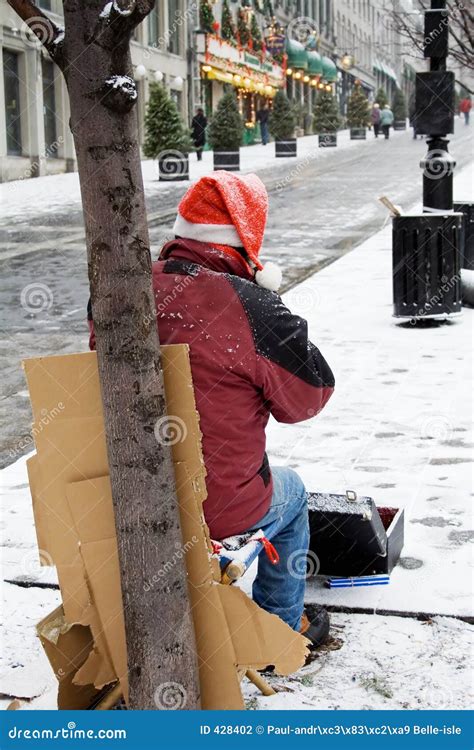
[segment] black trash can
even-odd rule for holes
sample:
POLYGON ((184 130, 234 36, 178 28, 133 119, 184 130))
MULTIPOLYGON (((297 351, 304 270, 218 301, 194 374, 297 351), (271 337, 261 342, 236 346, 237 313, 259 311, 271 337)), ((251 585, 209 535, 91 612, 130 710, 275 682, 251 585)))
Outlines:
POLYGON ((318 141, 319 147, 337 147, 337 133, 322 133, 318 135, 318 141))
POLYGON ((169 150, 160 153, 158 157, 158 163, 159 181, 182 181, 189 180, 189 156, 178 151, 169 150))
POLYGON ((239 171, 240 167, 240 149, 233 151, 220 151, 214 150, 213 155, 213 164, 214 170, 239 171))
POLYGON ((350 128, 350 139, 353 140, 366 140, 366 128, 364 127, 353 127, 355 128, 350 128))
POLYGON ((297 157, 297 138, 288 138, 284 140, 275 140, 275 157, 279 158, 284 157, 297 157))
POLYGON ((393 222, 393 289, 394 317, 412 320, 443 319, 461 314, 461 247, 462 213, 448 213, 444 214, 422 214, 394 217, 393 222))
POLYGON ((461 245, 462 254, 461 267, 470 270, 474 270, 474 202, 453 202, 454 211, 463 214, 463 222, 461 245))

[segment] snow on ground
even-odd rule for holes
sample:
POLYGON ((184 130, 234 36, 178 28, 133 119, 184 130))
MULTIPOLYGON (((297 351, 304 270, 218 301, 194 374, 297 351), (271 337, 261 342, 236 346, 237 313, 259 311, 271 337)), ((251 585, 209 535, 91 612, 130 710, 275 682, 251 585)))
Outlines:
MULTIPOLYGON (((405 508, 405 545, 402 562, 393 572, 390 586, 333 590, 324 588, 321 581, 308 585, 307 600, 328 604, 398 611, 472 616, 472 496, 473 433, 471 424, 473 359, 472 344, 474 310, 464 308, 461 318, 431 328, 397 324, 392 316, 391 262, 391 227, 387 228, 286 295, 288 306, 308 320, 311 339, 319 346, 335 373, 336 391, 320 417, 291 427, 272 422, 267 434, 270 463, 290 466, 300 473, 309 490, 342 493, 349 489, 373 497, 377 504, 405 508)), ((467 194, 472 183, 472 167, 462 171, 455 182, 455 192, 467 194)))
MULTIPOLYGON (((472 310, 464 309, 461 319, 426 329, 398 325, 391 316, 391 242, 389 227, 286 295, 286 303, 309 320, 311 337, 320 347, 336 374, 336 393, 319 418, 293 426, 270 424, 269 453, 272 463, 289 465, 299 471, 310 490, 341 492, 350 489, 373 496, 377 503, 406 507, 406 539, 401 562, 394 571, 390 586, 363 590, 326 590, 317 583, 308 584, 307 599, 332 605, 463 616, 472 615, 471 580, 470 576, 472 540, 470 470, 472 466, 472 433, 469 418, 472 402, 472 310)), ((436 617, 425 624, 412 618, 334 613, 332 617, 334 645, 342 648, 325 652, 295 676, 270 679, 281 689, 275 697, 258 697, 252 685, 244 687, 250 708, 466 708, 471 705, 469 660, 472 626, 454 618, 436 617)), ((3 582, 4 612, 3 638, 4 654, 0 683, 4 708, 13 694, 32 698, 25 708, 54 707, 54 678, 35 635, 34 624, 59 602, 59 592, 50 589, 26 588, 3 582)), ((51 569, 38 567, 25 457, 2 472, 4 511, 1 519, 3 579, 30 576, 45 584, 55 580, 51 569)), ((472 172, 466 170, 456 177, 455 191, 467 194, 472 172)))
POLYGON ((407 618, 373 615, 337 614, 332 615, 332 642, 330 650, 320 649, 317 658, 295 674, 286 678, 271 676, 267 680, 278 692, 273 696, 265 697, 251 684, 244 680, 244 694, 248 708, 273 710, 332 710, 469 709, 473 702, 471 670, 467 656, 472 639, 472 627, 463 622, 450 618, 435 617, 433 621, 422 622, 407 618))
MULTIPOLYGON (((60 174, 31 179, 18 180, 0 184, 1 224, 11 225, 12 220, 18 219, 18 205, 22 204, 21 221, 36 214, 55 213, 63 209, 81 208, 81 199, 78 172, 74 173, 60 174), (47 195, 47 202, 45 198, 45 190, 47 195)), ((319 149, 318 144, 318 136, 307 136, 298 139, 298 157, 290 159, 275 160, 274 143, 264 146, 259 144, 241 148, 241 173, 257 171, 286 164, 293 166, 311 159, 325 158, 335 152, 331 149, 319 149)), ((147 197, 158 191, 167 191, 171 185, 164 181, 158 181, 157 164, 156 160, 145 160, 141 162, 145 190, 147 197)), ((213 151, 205 151, 201 162, 197 161, 195 153, 190 154, 190 181, 194 181, 204 175, 213 172, 213 151)), ((365 141, 350 141, 348 129, 338 133, 338 150, 349 148, 371 147, 373 137, 365 141)), ((392 138, 402 137, 407 131, 393 131, 392 138)), ((282 188, 286 184, 285 177, 282 177, 282 188)))

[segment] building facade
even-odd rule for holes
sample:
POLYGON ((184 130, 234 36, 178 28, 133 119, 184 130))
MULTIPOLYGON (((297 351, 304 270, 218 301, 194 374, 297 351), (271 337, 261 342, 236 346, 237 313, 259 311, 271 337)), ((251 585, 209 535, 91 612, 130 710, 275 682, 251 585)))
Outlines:
MULTIPOLYGON (((61 74, 44 51, 36 38, 16 14, 5 2, 0 7, 0 54, 2 62, 2 74, 0 78, 0 182, 74 170, 76 166, 73 140, 69 127, 69 107, 67 90, 61 74)), ((158 3, 150 15, 136 30, 131 45, 131 54, 138 94, 137 111, 140 142, 144 142, 143 123, 149 83, 154 80, 162 81, 176 102, 184 118, 188 118, 187 72, 187 27, 190 14, 186 0, 167 0, 158 3)), ((61 0, 41 0, 40 6, 59 26, 63 25, 61 0)))

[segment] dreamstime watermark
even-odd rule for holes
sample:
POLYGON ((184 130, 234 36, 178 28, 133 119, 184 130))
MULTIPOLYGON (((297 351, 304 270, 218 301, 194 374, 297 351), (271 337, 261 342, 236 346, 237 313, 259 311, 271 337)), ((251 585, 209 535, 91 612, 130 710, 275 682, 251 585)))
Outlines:
POLYGON ((198 536, 194 535, 190 540, 183 544, 177 544, 177 547, 171 558, 155 573, 153 575, 150 580, 146 582, 143 588, 145 593, 151 591, 156 584, 170 573, 178 562, 182 560, 185 555, 199 542, 198 536))
POLYGON ((166 415, 159 418, 155 424, 154 429, 155 437, 158 443, 164 446, 173 446, 184 441, 187 436, 187 427, 183 419, 175 415, 166 415))
POLYGON ((443 301, 443 296, 442 292, 446 294, 458 283, 461 281, 461 274, 456 274, 449 278, 444 275, 441 278, 441 285, 438 289, 437 293, 431 296, 429 300, 425 303, 423 307, 419 309, 414 317, 410 319, 410 325, 414 326, 421 319, 435 315, 442 314, 436 311, 436 305, 440 305, 443 301))
POLYGON ((187 692, 183 685, 173 681, 161 683, 156 689, 154 695, 154 702, 158 709, 163 710, 182 710, 186 706, 187 700, 187 692))
POLYGON ((157 162, 160 179, 167 179, 174 180, 180 177, 187 175, 189 170, 187 155, 180 151, 175 149, 165 149, 159 153, 157 162))
MULTIPOLYGON (((56 157, 57 153, 64 143, 64 138, 60 135, 57 139, 46 147, 44 152, 31 162, 28 168, 24 170, 23 174, 18 178, 18 182, 24 179, 28 179, 39 175, 41 171, 41 165, 49 158, 56 157)), ((16 185, 11 185, 15 190, 16 185)))
POLYGON ((295 287, 286 294, 286 302, 289 308, 299 314, 305 317, 319 304, 320 300, 319 294, 316 290, 306 288, 300 284, 299 286, 295 287))
POLYGON ((148 325, 159 316, 164 314, 168 306, 175 301, 178 296, 183 293, 186 288, 194 281, 194 276, 183 276, 183 279, 174 285, 172 291, 157 301, 155 307, 152 312, 144 317, 144 324, 148 325))
POLYGON ((22 454, 28 449, 32 447, 37 436, 42 433, 43 429, 53 421, 61 412, 65 407, 63 402, 58 402, 57 406, 53 407, 50 411, 43 409, 39 420, 35 421, 31 433, 23 438, 20 439, 14 448, 10 449, 10 456, 12 459, 16 458, 18 454, 22 454))
POLYGON ((423 167, 423 176, 432 180, 439 180, 453 173, 455 164, 455 160, 447 151, 440 149, 433 149, 427 153, 421 164, 423 167))
POLYGON ((52 21, 45 16, 30 17, 27 22, 23 21, 20 28, 20 36, 24 44, 30 47, 35 47, 46 46, 54 41, 56 36, 56 28, 52 21))
POLYGON ((53 295, 52 291, 47 285, 40 282, 32 282, 23 288, 21 292, 20 299, 21 305, 28 314, 36 314, 50 309, 53 303, 53 295))
POLYGON ((36 549, 28 552, 21 560, 21 566, 22 574, 28 578, 33 576, 37 579, 41 577, 46 573, 45 568, 53 566, 54 564, 52 557, 46 550, 36 549))
POLYGON ((183 12, 179 10, 175 11, 175 17, 166 30, 153 42, 148 45, 149 49, 145 50, 143 57, 145 61, 151 58, 153 53, 149 50, 162 51, 166 51, 169 45, 171 40, 175 34, 186 21, 192 24, 199 3, 191 2, 183 12))
POLYGON ((296 41, 306 46, 312 39, 317 40, 319 36, 319 28, 315 21, 311 17, 300 16, 290 21, 287 27, 287 35, 288 39, 296 41))
POLYGON ((438 440, 448 440, 453 430, 453 425, 446 415, 440 414, 434 414, 436 415, 431 415, 423 419, 420 426, 420 436, 425 439, 438 440))
POLYGON ((289 173, 285 175, 285 177, 278 181, 275 186, 276 191, 280 192, 290 186, 294 179, 300 175, 304 170, 317 156, 317 152, 313 152, 304 159, 299 162, 289 173))
POLYGON ((320 561, 317 555, 311 550, 301 549, 297 549, 290 554, 287 561, 287 569, 291 578, 306 579, 318 575, 320 567, 320 561))

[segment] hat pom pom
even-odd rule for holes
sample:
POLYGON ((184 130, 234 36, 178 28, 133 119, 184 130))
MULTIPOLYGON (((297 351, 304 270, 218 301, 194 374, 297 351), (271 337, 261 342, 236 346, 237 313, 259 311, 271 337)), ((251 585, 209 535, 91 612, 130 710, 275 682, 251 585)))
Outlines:
POLYGON ((255 280, 258 285, 270 291, 277 292, 282 282, 282 272, 279 266, 269 260, 264 266, 262 270, 257 270, 255 276, 255 280))

